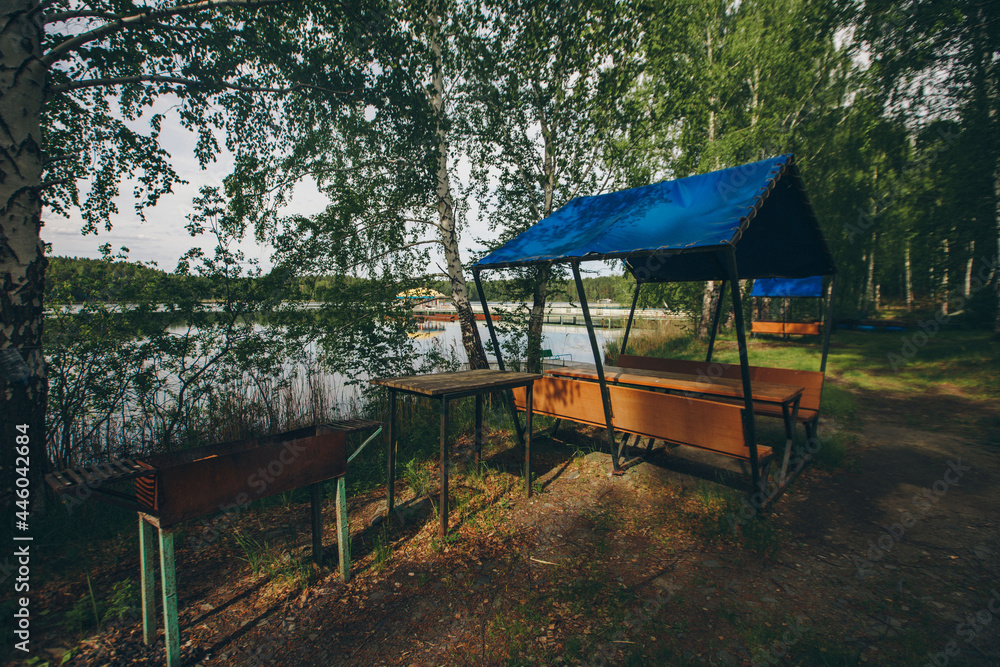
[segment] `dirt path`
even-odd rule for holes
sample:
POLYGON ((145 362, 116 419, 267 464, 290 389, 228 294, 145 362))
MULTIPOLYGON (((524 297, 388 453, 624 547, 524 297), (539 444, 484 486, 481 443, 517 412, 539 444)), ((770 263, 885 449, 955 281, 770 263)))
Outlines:
MULTIPOLYGON (((538 464, 544 491, 528 502, 524 497, 511 450, 492 458, 493 473, 481 479, 457 476, 453 482, 455 537, 446 544, 437 540, 429 502, 409 509, 403 521, 377 522, 381 501, 377 495, 351 500, 356 577, 347 586, 327 570, 301 591, 252 574, 221 539, 215 553, 177 553, 185 665, 436 665, 601 664, 1000 665, 1000 453, 991 434, 974 441, 976 417, 996 420, 990 409, 951 395, 946 401, 860 396, 864 416, 858 423, 821 424, 822 436, 855 432, 848 464, 837 471, 809 468, 765 522, 739 520, 735 493, 674 470, 678 452, 660 452, 619 478, 609 478, 606 454, 574 455, 573 448, 553 442, 539 444, 538 464)), ((162 641, 150 650, 142 645, 139 623, 130 619, 85 642, 69 665, 163 664, 162 641)), ((247 519, 308 541, 303 507, 289 507, 247 519)), ((596 434, 563 431, 562 438, 585 450, 596 434)), ((332 531, 327 537, 328 553, 335 553, 332 531)), ((125 560, 114 572, 138 566, 125 560)))

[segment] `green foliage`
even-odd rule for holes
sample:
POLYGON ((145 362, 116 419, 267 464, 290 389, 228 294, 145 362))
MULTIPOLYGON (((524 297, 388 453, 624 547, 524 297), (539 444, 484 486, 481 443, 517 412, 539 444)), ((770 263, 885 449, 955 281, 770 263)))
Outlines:
POLYGON ((424 462, 417 458, 412 458, 403 468, 403 476, 407 485, 418 499, 424 497, 430 491, 430 476, 427 471, 424 462))
POLYGON ((47 439, 50 460, 63 468, 105 457, 121 458, 203 442, 206 437, 228 436, 228 440, 278 429, 278 412, 267 404, 264 387, 279 388, 286 373, 283 364, 301 349, 294 335, 258 320, 266 316, 278 317, 294 305, 286 275, 276 269, 266 276, 235 247, 241 233, 216 190, 204 189, 189 220, 188 231, 196 238, 206 234, 214 243, 214 253, 195 248, 184 255, 169 280, 147 266, 126 263, 125 250, 114 256, 107 246, 101 265, 83 264, 89 279, 55 284, 52 295, 58 303, 82 298, 80 307, 55 309, 45 330, 50 382, 47 439), (251 405, 255 392, 264 408, 234 432, 214 433, 203 426, 234 395, 251 405), (200 285, 211 284, 216 300, 207 300, 200 285))
POLYGON ((379 570, 385 568, 391 559, 393 550, 392 541, 387 525, 383 524, 383 527, 378 534, 373 552, 374 564, 374 569, 379 570))
POLYGON ((849 419, 853 417, 857 406, 855 396, 849 391, 839 386, 830 383, 826 383, 823 388, 823 392, 821 402, 821 413, 825 416, 837 419, 849 419))
POLYGON ((105 610, 102 616, 102 621, 107 622, 111 620, 123 620, 137 615, 140 610, 140 597, 139 584, 130 578, 126 578, 114 584, 105 610))
POLYGON ((851 461, 851 450, 856 444, 855 438, 842 434, 836 434, 831 436, 821 437, 821 445, 814 455, 812 461, 819 468, 830 471, 838 471, 851 461))
POLYGON ((260 541, 242 530, 236 530, 231 534, 245 555, 241 558, 246 561, 255 575, 262 572, 268 560, 270 548, 266 540, 260 541))

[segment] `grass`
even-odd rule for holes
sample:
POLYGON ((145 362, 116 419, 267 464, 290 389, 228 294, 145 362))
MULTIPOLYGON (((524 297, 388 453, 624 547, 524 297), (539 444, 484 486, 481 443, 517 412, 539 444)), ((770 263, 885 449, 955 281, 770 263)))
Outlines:
POLYGON ((836 471, 851 464, 850 452, 856 446, 856 437, 852 434, 839 433, 834 435, 820 438, 820 447, 813 455, 812 462, 819 468, 831 472, 836 471))
POLYGON ((242 528, 233 532, 233 536, 243 553, 242 560, 246 561, 254 575, 266 575, 269 580, 281 586, 293 589, 305 588, 313 579, 315 572, 304 556, 293 554, 289 545, 282 546, 269 543, 266 539, 257 540, 242 528))
POLYGON ((427 495, 430 490, 430 476, 426 468, 427 460, 422 460, 415 457, 403 466, 403 477, 407 485, 413 493, 415 498, 419 499, 427 495))

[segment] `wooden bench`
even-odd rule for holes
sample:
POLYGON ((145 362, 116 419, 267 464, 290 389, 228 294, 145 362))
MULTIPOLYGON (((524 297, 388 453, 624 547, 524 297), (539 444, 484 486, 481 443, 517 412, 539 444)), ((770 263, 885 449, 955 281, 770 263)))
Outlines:
MULTIPOLYGON (((743 460, 750 460, 750 451, 745 441, 741 407, 732 404, 613 385, 608 387, 614 414, 613 425, 615 429, 630 434, 700 448, 743 460)), ((545 376, 533 384, 533 412, 598 427, 606 427, 600 385, 594 382, 545 376)), ((525 409, 525 388, 514 389, 515 404, 521 411, 525 409)), ((763 461, 771 456, 772 448, 758 445, 758 460, 763 461)))
MULTIPOLYGON (((808 438, 815 437, 824 379, 823 372, 749 366, 751 382, 766 382, 799 386, 805 388, 800 400, 797 421, 803 424, 808 438)), ((741 369, 739 365, 713 362, 709 363, 704 362, 628 355, 619 355, 617 365, 622 368, 630 368, 691 374, 699 377, 741 379, 741 369)), ((780 406, 755 402, 754 412, 759 415, 771 417, 784 418, 780 406)))
POLYGON ((756 334, 799 335, 820 335, 821 331, 821 321, 805 322, 758 321, 751 322, 751 333, 756 334))

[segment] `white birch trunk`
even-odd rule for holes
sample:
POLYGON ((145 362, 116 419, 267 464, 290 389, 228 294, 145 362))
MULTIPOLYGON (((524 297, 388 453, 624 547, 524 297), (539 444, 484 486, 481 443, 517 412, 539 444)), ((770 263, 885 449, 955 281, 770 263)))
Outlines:
POLYGON ((468 291, 459 250, 454 201, 450 185, 450 177, 448 169, 449 155, 449 146, 445 127, 444 68, 440 36, 440 19, 436 2, 431 13, 428 39, 434 58, 432 104, 436 121, 437 159, 436 197, 439 216, 440 236, 445 258, 446 269, 452 292, 451 297, 456 309, 461 330, 463 343, 471 369, 489 368, 473 311, 470 304, 468 291))
POLYGON ((905 289, 906 307, 908 311, 912 310, 913 300, 912 277, 912 273, 910 251, 910 243, 907 239, 904 249, 905 279, 905 289))
POLYGON ((0 11, 0 283, 0 426, 0 469, 0 496, 7 502, 13 499, 14 445, 18 435, 25 435, 17 426, 24 425, 30 446, 29 480, 34 489, 32 510, 41 509, 41 479, 46 467, 45 442, 45 409, 47 390, 42 343, 44 276, 47 263, 40 235, 42 200, 43 149, 40 122, 46 83, 46 70, 41 61, 41 14, 34 0, 3 0, 0 11))

